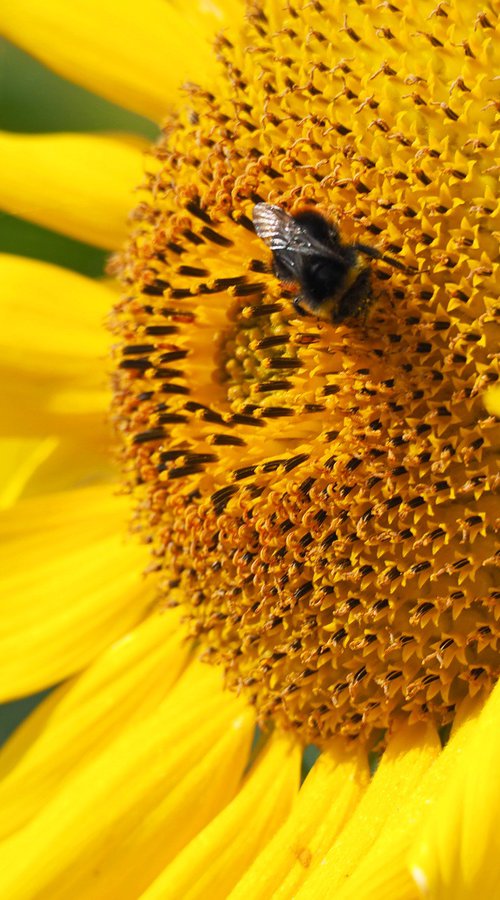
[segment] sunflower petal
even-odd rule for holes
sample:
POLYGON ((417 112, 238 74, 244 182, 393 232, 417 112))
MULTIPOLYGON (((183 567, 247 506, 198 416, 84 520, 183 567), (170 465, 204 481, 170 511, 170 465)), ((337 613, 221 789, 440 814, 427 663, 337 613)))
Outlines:
POLYGON ((0 314, 7 327, 2 328, 1 339, 2 354, 1 362, 37 375, 48 374, 60 365, 63 377, 74 376, 75 370, 84 361, 92 360, 94 366, 97 358, 106 356, 109 345, 109 337, 104 328, 104 319, 116 298, 114 293, 106 286, 99 282, 52 264, 7 254, 0 254, 0 277, 3 285, 0 300, 0 314))
MULTIPOLYGON (((177 857, 162 873, 160 877, 144 895, 144 900, 173 900, 180 897, 191 900, 208 897, 226 897, 239 876, 254 858, 260 847, 264 846, 288 813, 299 786, 300 754, 298 745, 292 746, 288 738, 277 734, 271 740, 236 797, 177 857)), ((262 896, 257 892, 246 896, 262 896)))
MULTIPOLYGON (((194 0, 196 1, 189 5, 198 21, 202 16, 207 18, 213 28, 221 28, 226 24, 230 24, 240 19, 244 8, 241 0, 213 0, 209 3, 204 2, 204 0, 194 0)), ((181 0, 172 0, 172 5, 179 10, 185 11, 185 6, 181 0)))
POLYGON ((113 0, 76 0, 72 3, 56 0, 46 3, 41 0, 6 0, 2 10, 2 23, 4 35, 63 76, 127 108, 158 121, 165 115, 169 99, 184 80, 205 82, 216 67, 210 43, 214 26, 212 16, 201 15, 188 4, 178 8, 161 0, 123 0, 119 4, 113 0))
POLYGON ((0 510, 5 509, 13 505, 20 496, 33 474, 54 451, 58 443, 55 438, 38 439, 34 438, 21 439, 0 437, 0 510))
POLYGON ((34 815, 62 784, 62 780, 93 757, 127 725, 145 718, 165 697, 177 678, 189 652, 189 646, 179 625, 179 613, 175 610, 167 610, 163 613, 153 615, 113 644, 80 676, 56 691, 39 706, 14 734, 0 753, 0 778, 7 773, 0 783, 0 837, 16 830, 34 815))
POLYGON ((142 180, 144 168, 143 145, 113 136, 85 134, 63 134, 29 135, 0 132, 0 206, 3 210, 87 243, 110 250, 118 249, 127 237, 127 214, 137 201, 134 189, 142 180))
POLYGON ((484 396, 484 406, 489 414, 500 418, 500 385, 495 385, 486 390, 484 396))
POLYGON ((3 896, 27 900, 35 896, 136 898, 169 861, 235 794, 246 761, 253 731, 253 716, 236 697, 222 693, 220 673, 200 664, 190 667, 167 698, 148 716, 129 725, 95 757, 73 773, 35 819, 0 846, 0 890, 3 896))
POLYGON ((389 743, 374 777, 354 813, 336 841, 295 896, 302 899, 330 896, 339 890, 374 843, 383 824, 397 821, 400 805, 413 791, 440 751, 439 739, 434 729, 423 724, 402 726, 389 743))
POLYGON ((304 783, 290 816, 244 875, 231 894, 231 900, 240 900, 252 896, 264 899, 273 896, 292 896, 312 864, 320 860, 355 808, 369 781, 369 772, 365 747, 347 747, 340 741, 333 741, 327 751, 320 756, 304 783))
POLYGON ((0 605, 0 690, 2 699, 10 699, 39 690, 79 670, 142 616, 152 597, 152 588, 143 584, 140 574, 147 560, 144 548, 123 541, 122 532, 128 511, 127 500, 113 496, 111 487, 107 485, 23 500, 0 516, 0 605))
POLYGON ((479 897, 497 897, 500 878, 498 812, 500 805, 500 771, 498 761, 500 753, 500 690, 497 684, 480 714, 472 723, 466 722, 457 731, 460 752, 451 756, 443 773, 441 794, 430 809, 422 828, 409 855, 409 865, 414 878, 423 896, 446 900, 475 900, 479 897))
POLYGON ((457 763, 466 748, 469 735, 474 726, 475 718, 480 710, 480 704, 477 700, 463 705, 457 715, 456 722, 460 727, 454 728, 452 737, 443 751, 439 753, 410 793, 398 805, 394 812, 386 821, 378 833, 372 846, 338 892, 338 900, 356 900, 360 897, 369 896, 371 900, 416 900, 416 887, 408 865, 408 853, 424 817, 440 795, 456 769, 457 763))
POLYGON ((17 481, 18 496, 15 500, 63 491, 71 491, 84 485, 114 484, 117 476, 117 471, 108 449, 104 445, 107 430, 103 427, 90 436, 83 433, 80 440, 78 435, 60 440, 49 439, 40 442, 40 450, 38 455, 33 454, 33 459, 26 461, 26 465, 19 473, 17 481), (46 456, 42 456, 42 450, 48 451, 46 456), (100 432, 101 440, 97 440, 100 432))
MULTIPOLYGON (((94 445, 99 444, 104 453, 109 452, 110 432, 105 418, 109 408, 109 396, 107 390, 83 386, 79 389, 64 391, 55 371, 54 378, 36 380, 35 376, 28 376, 24 373, 16 373, 11 382, 5 381, 0 404, 0 434, 7 436, 32 437, 43 437, 50 435, 78 438, 82 437, 84 444, 94 445)), ((99 368, 104 376, 102 362, 94 376, 99 375, 99 368)))
POLYGON ((98 439, 104 445, 110 439, 104 427, 104 414, 108 405, 105 364, 109 343, 103 324, 104 318, 112 304, 114 295, 106 286, 80 275, 50 264, 9 255, 0 255, 0 278, 3 286, 0 301, 0 316, 6 326, 2 328, 0 338, 0 372, 3 386, 0 404, 0 431, 7 436, 46 437, 48 433, 66 434, 82 430, 82 423, 87 426, 88 435, 85 441, 94 445, 98 439), (93 418, 93 428, 89 427, 89 417, 93 418))

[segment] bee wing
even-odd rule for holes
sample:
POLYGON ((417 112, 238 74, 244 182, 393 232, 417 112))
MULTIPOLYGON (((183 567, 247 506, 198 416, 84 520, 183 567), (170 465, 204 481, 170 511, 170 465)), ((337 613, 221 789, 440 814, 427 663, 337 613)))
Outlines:
POLYGON ((317 255, 335 258, 337 255, 326 246, 309 235, 306 229, 301 226, 295 219, 278 206, 259 202, 253 209, 253 223, 257 234, 266 244, 273 251, 285 250, 291 253, 298 253, 304 255, 317 255))

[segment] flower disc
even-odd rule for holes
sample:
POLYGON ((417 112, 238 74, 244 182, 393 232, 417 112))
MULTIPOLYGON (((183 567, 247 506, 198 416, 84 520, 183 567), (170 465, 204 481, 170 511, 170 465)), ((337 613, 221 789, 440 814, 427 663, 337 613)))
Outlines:
POLYGON ((189 85, 179 114, 170 120, 148 163, 142 201, 135 213, 130 244, 119 265, 127 293, 113 316, 118 338, 115 413, 124 440, 125 473, 135 499, 136 524, 151 546, 167 600, 180 600, 209 658, 224 665, 229 686, 245 692, 260 713, 318 743, 334 733, 367 735, 403 717, 449 721, 458 702, 471 692, 490 686, 499 673, 498 586, 495 551, 498 425, 485 408, 482 394, 497 379, 499 331, 494 319, 498 280, 498 103, 495 97, 496 16, 490 4, 403 3, 402 7, 374 2, 251 6, 242 35, 219 37, 220 80, 208 90, 189 85), (271 253, 251 227, 253 207, 259 201, 279 205, 290 214, 311 206, 337 225, 344 243, 362 242, 401 262, 402 270, 381 259, 369 260, 372 300, 368 314, 339 324, 298 315, 292 304, 294 288, 273 276, 271 253))

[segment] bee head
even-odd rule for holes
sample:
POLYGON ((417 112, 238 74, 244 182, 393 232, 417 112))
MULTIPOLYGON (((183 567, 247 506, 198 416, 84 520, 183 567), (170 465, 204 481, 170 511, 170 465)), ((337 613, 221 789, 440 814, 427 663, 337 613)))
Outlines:
POLYGON ((331 223, 327 222, 323 216, 312 210, 303 210, 292 217, 310 234, 310 236, 321 243, 328 245, 332 243, 336 243, 338 239, 338 229, 331 223))

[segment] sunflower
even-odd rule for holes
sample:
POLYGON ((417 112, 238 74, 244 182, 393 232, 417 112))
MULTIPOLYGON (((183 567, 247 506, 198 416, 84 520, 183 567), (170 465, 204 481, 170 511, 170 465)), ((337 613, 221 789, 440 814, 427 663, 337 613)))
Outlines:
POLYGON ((498 14, 492 2, 321 3, 221 2, 183 7, 162 0, 79 2, 15 0, 2 13, 5 35, 62 75, 162 125, 161 138, 148 151, 134 135, 0 135, 0 195, 3 209, 112 252, 108 270, 121 286, 34 260, 1 257, 3 291, 2 700, 53 688, 0 753, 0 893, 8 898, 336 897, 341 898, 494 897, 500 882, 498 829, 500 724, 496 475, 499 412, 497 295, 498 291, 498 14), (299 287, 279 279, 273 255, 252 229, 253 210, 259 202, 279 207, 287 217, 311 211, 337 227, 342 245, 364 245, 356 260, 366 283, 360 307, 338 324, 327 315, 301 316, 292 303, 299 287), (302 758, 317 757, 301 786, 302 758))

